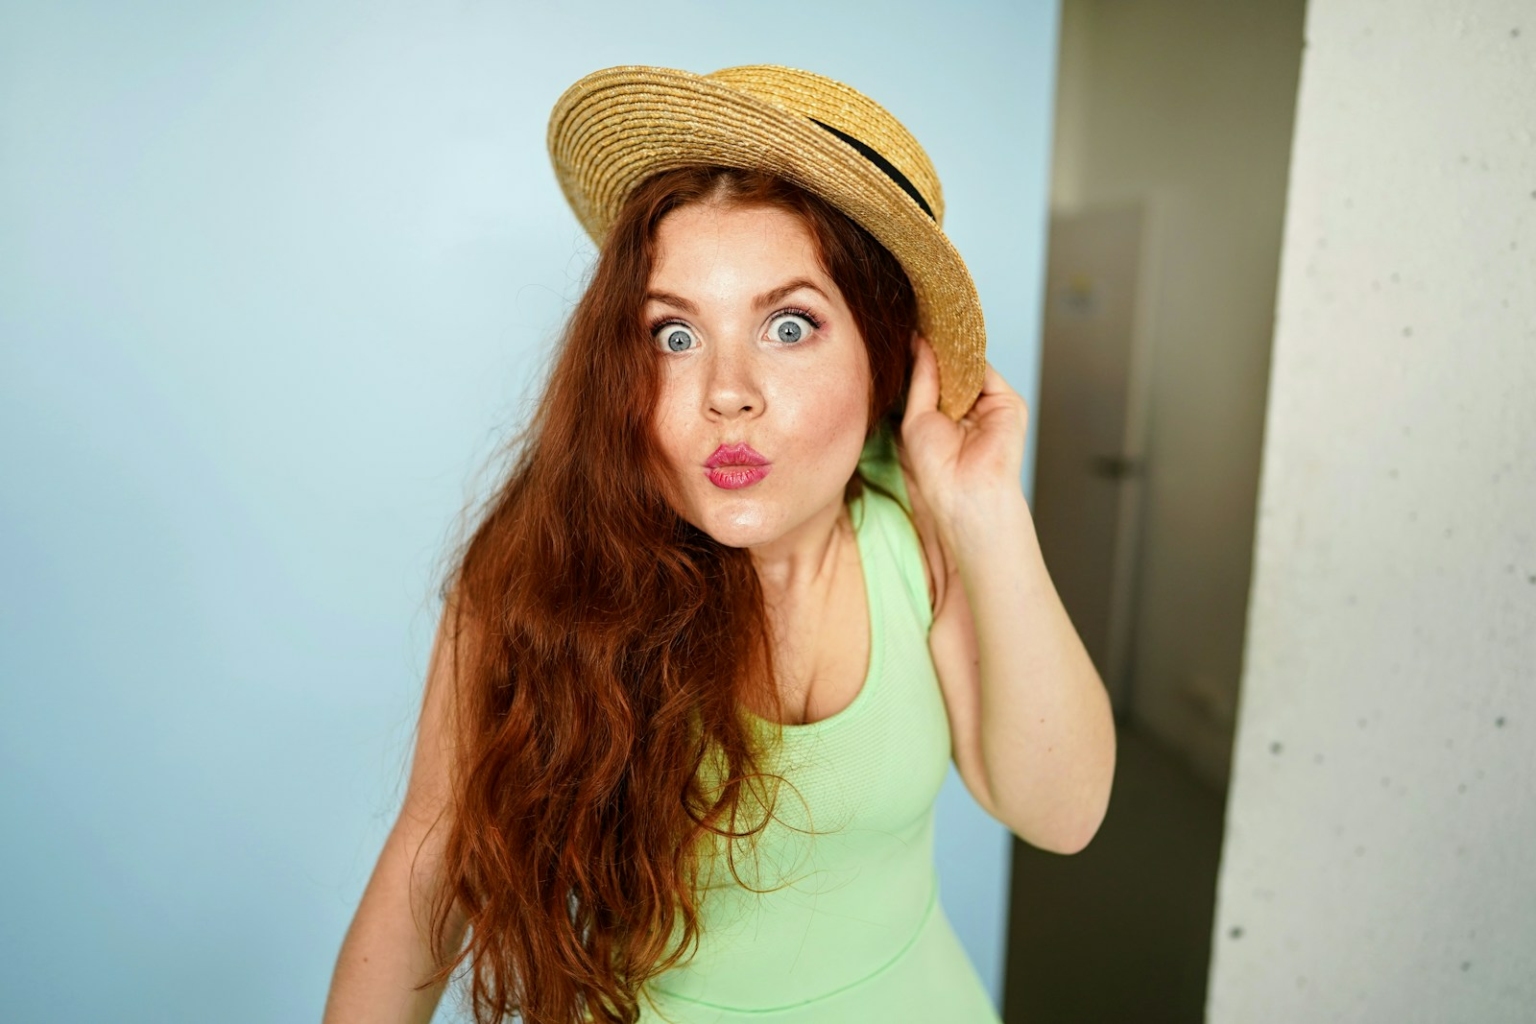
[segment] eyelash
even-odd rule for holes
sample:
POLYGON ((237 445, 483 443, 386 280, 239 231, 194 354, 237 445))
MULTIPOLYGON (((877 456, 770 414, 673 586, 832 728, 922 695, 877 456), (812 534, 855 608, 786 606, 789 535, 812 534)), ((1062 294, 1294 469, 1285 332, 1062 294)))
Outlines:
MULTIPOLYGON (((820 329, 823 325, 822 320, 810 311, 799 307, 786 307, 775 312, 768 317, 769 322, 785 315, 793 315, 798 316, 808 321, 814 329, 820 329)), ((648 328, 648 335, 653 336, 663 327, 674 325, 681 326, 692 330, 691 326, 677 318, 665 317, 651 323, 648 328)))
POLYGON ((786 315, 796 315, 808 321, 816 329, 820 329, 822 325, 821 320, 808 310, 796 307, 789 307, 777 311, 769 318, 770 322, 774 319, 786 315))

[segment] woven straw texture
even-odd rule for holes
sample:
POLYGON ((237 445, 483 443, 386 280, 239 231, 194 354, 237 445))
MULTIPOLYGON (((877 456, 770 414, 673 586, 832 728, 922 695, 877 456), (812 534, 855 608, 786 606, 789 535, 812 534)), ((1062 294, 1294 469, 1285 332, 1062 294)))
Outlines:
POLYGON ((975 286, 962 259, 942 231, 943 199, 938 177, 921 146, 895 118, 868 97, 833 79, 790 68, 762 65, 726 69, 705 75, 657 67, 621 66, 592 73, 575 83, 557 101, 549 123, 548 144, 558 181, 575 214, 589 235, 600 245, 631 189, 656 172, 702 164, 762 170, 785 178, 825 198, 873 234, 903 264, 917 296, 920 328, 935 349, 940 368, 940 409, 959 420, 979 394, 985 371, 985 325, 975 286), (814 122, 819 121, 870 146, 909 180, 935 213, 933 219, 890 177, 856 149, 814 122))

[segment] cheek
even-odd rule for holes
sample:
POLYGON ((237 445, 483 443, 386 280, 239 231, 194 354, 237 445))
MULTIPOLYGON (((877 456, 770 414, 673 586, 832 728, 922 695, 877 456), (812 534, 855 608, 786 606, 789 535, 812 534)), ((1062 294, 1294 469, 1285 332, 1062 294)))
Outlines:
POLYGON ((650 422, 655 449, 662 458, 664 479, 659 481, 665 492, 667 502, 676 514, 696 527, 706 529, 700 514, 698 489, 699 435, 703 425, 698 412, 698 396, 690 388, 686 378, 671 377, 663 370, 658 381, 657 399, 650 422))
POLYGON ((826 449, 829 456, 835 452, 847 456, 846 450, 851 448, 855 462, 867 429, 871 382, 866 363, 844 363, 831 372, 824 371, 801 383, 797 391, 795 433, 809 446, 826 449))
POLYGON ((657 402, 652 417, 652 430, 657 445, 670 467, 675 471, 683 458, 691 424, 688 417, 684 415, 685 399, 677 382, 663 374, 658 384, 657 402))
POLYGON ((813 427, 817 435, 825 436, 828 440, 856 435, 862 438, 866 428, 868 397, 866 390, 854 387, 845 387, 823 390, 806 411, 807 426, 813 427))

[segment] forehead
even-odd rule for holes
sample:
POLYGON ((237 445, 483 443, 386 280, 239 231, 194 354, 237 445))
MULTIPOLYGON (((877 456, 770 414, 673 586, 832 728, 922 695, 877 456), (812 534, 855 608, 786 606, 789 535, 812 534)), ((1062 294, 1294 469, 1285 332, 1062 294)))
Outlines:
POLYGON ((800 276, 827 281, 814 234, 799 215, 779 207, 726 205, 715 203, 692 203, 669 212, 657 226, 652 282, 682 286, 713 278, 735 278, 761 283, 764 279, 800 276))

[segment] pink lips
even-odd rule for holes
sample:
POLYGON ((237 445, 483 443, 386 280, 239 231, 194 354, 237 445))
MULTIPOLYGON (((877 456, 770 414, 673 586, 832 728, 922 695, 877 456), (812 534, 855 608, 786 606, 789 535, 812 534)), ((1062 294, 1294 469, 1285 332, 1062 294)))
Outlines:
POLYGON ((746 487, 757 482, 767 475, 770 469, 769 461, 745 443, 719 446, 704 463, 709 480, 718 487, 732 490, 746 487))

